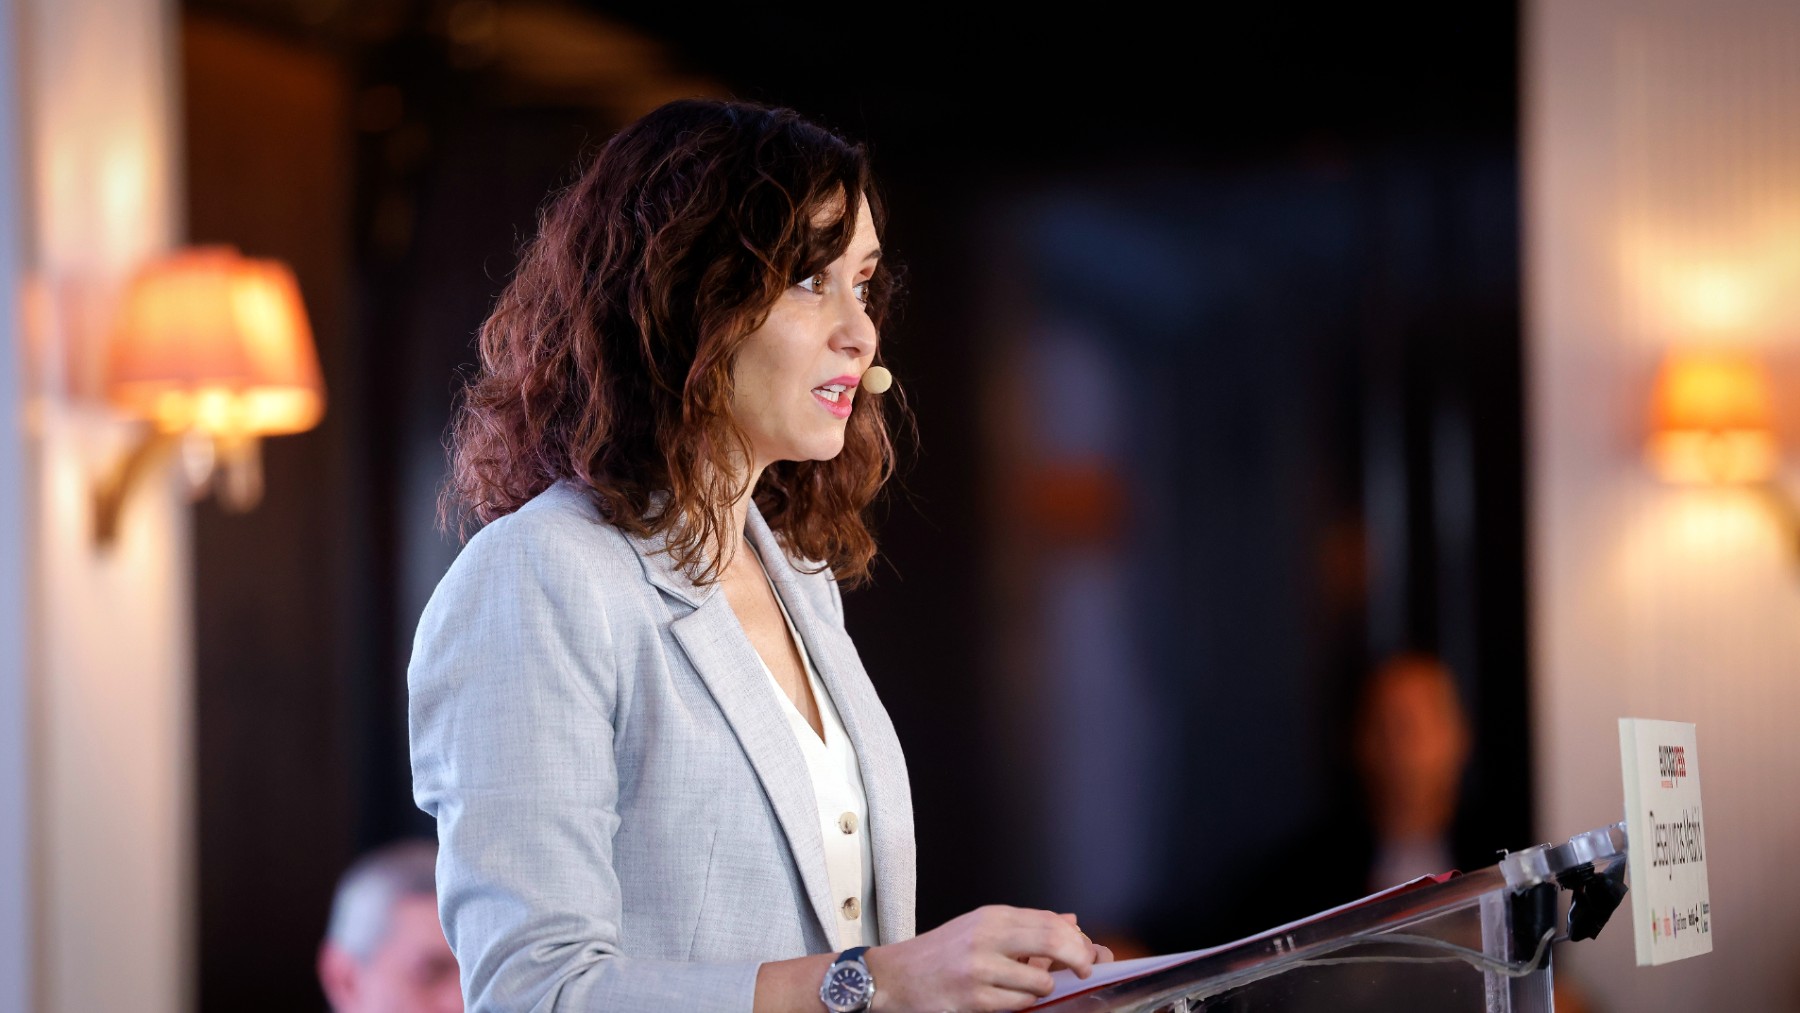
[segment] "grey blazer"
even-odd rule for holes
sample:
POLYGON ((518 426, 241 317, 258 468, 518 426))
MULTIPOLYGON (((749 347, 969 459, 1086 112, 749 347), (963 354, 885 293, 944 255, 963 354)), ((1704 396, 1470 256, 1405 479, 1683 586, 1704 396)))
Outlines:
MULTIPOLYGON (((840 949, 812 785, 799 745, 749 641, 717 585, 697 586, 671 566, 658 541, 631 537, 605 522, 582 490, 563 482, 474 535, 443 579, 420 620, 409 670, 411 755, 415 801, 439 821, 439 910, 471 1011, 631 1011, 671 1009, 749 1013, 760 962, 840 949)), ((878 940, 892 943, 914 934, 915 856, 910 788, 898 739, 845 631, 836 581, 825 571, 810 575, 789 559, 753 505, 747 527, 857 750, 868 802, 878 940)))

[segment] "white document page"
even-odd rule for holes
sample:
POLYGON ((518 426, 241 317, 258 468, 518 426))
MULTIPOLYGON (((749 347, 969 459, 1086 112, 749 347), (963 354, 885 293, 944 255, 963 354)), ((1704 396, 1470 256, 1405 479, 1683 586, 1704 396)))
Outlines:
POLYGON ((1274 928, 1245 939, 1209 948, 1172 954, 1095 965, 1089 978, 1081 979, 1068 969, 1052 972, 1056 983, 1055 991, 1026 1010, 1039 1010, 1071 995, 1153 973, 1251 941, 1278 936, 1295 928, 1387 897, 1448 879, 1452 873, 1433 876, 1423 876, 1333 908, 1274 928))

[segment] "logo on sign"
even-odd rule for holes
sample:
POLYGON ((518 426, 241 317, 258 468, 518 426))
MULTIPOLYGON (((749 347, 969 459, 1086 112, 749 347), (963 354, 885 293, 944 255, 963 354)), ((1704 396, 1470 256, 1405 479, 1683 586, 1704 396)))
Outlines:
POLYGON ((1706 902, 1691 906, 1689 911, 1683 912, 1671 907, 1666 914, 1651 913, 1650 922, 1653 938, 1658 941, 1675 938, 1685 931, 1696 931, 1703 934, 1710 933, 1710 904, 1706 902))
POLYGON ((1661 788, 1674 788, 1677 782, 1687 776, 1685 748, 1679 745, 1672 746, 1658 745, 1659 769, 1661 788))

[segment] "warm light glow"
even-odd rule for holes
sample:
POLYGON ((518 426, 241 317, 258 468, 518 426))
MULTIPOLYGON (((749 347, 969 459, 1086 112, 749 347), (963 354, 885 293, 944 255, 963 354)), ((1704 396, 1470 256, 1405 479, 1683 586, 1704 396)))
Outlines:
POLYGON ((1751 357, 1722 352, 1673 353, 1664 363, 1656 385, 1649 452, 1652 465, 1664 480, 1679 483, 1752 483, 1770 480, 1779 468, 1767 378, 1760 364, 1751 357))
POLYGON ((1645 220, 1621 229, 1617 250, 1625 297, 1622 307, 1632 338, 1660 347, 1729 346, 1736 348, 1777 348, 1787 343, 1785 336, 1800 330, 1800 206, 1773 203, 1740 221, 1645 220))
POLYGON ((1786 577, 1782 532, 1762 503, 1738 490, 1719 487, 1696 487, 1668 490, 1666 494, 1652 498, 1619 525, 1609 593, 1628 596, 1655 581, 1654 573, 1678 571, 1697 581, 1706 573, 1741 576, 1764 569, 1786 577))
POLYGON ((245 259, 228 247, 186 250, 147 267, 133 280, 113 337, 108 364, 107 392, 114 404, 171 432, 197 429, 220 437, 255 437, 301 432, 316 425, 324 409, 324 392, 314 343, 292 272, 279 262, 245 259))
POLYGON ((1697 330, 1707 333, 1735 333, 1753 325, 1760 315, 1759 289, 1750 276, 1752 272, 1721 266, 1698 268, 1683 277, 1671 279, 1670 290, 1682 304, 1687 319, 1697 330))

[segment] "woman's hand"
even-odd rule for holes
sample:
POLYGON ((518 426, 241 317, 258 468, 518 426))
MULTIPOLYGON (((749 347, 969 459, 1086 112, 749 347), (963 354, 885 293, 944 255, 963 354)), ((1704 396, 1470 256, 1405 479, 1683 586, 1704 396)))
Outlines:
MULTIPOLYGON (((1093 954, 1091 962, 1095 964, 1113 962, 1115 958, 1114 953, 1106 946, 1094 942, 1082 931, 1082 939, 1092 947, 1093 954)), ((1056 962, 1048 957, 1039 956, 1030 958, 1029 962, 1033 966, 1053 971, 1067 969, 1067 965, 1056 962)), ((1080 931, 1076 916, 1070 912, 1058 916, 1067 920, 1080 931)))
POLYGON ((1096 947, 1076 927, 1074 916, 992 904, 972 911, 910 940, 871 948, 864 957, 877 986, 871 1013, 993 1013, 1022 1009, 1050 993, 1055 985, 1048 967, 1064 966, 1086 979, 1104 947, 1096 947))

